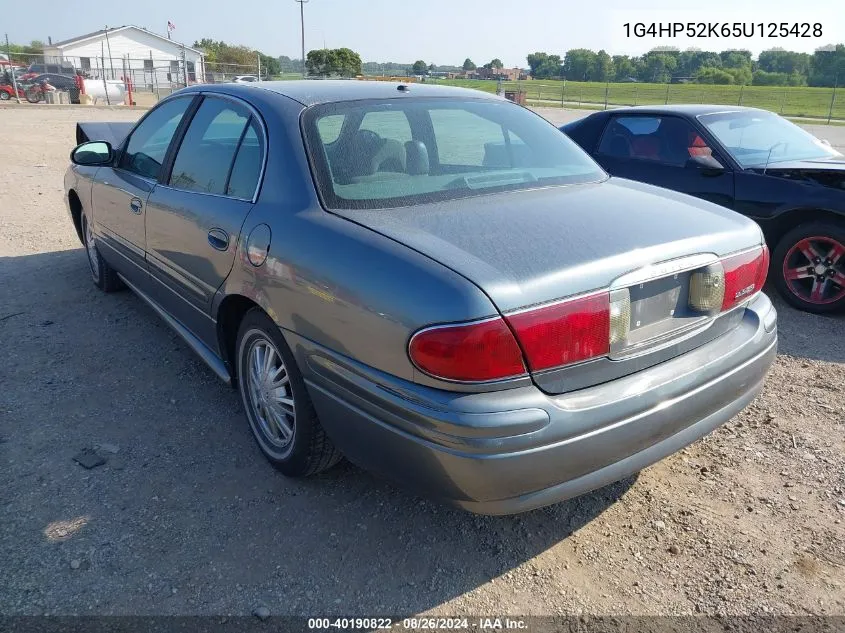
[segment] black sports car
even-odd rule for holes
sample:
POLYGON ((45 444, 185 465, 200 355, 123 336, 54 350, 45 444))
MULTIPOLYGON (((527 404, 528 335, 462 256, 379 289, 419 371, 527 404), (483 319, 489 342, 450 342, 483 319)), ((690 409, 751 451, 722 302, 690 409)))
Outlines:
POLYGON ((560 129, 591 154, 611 175, 661 186, 715 202, 754 219, 762 228, 772 252, 770 277, 787 302, 809 312, 828 312, 845 309, 845 157, 798 126, 770 112, 751 108, 705 105, 637 106, 598 112, 564 126, 560 129))

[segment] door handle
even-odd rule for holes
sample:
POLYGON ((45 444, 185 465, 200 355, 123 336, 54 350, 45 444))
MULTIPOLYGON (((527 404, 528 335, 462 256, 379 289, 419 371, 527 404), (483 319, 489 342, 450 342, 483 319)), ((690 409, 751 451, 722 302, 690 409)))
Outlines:
POLYGON ((133 197, 130 201, 129 205, 132 212, 136 214, 140 214, 142 210, 143 203, 139 198, 133 197))
POLYGON ((208 233, 208 241, 211 246, 217 250, 226 251, 229 244, 229 237, 227 233, 221 229, 217 228, 212 228, 208 233))

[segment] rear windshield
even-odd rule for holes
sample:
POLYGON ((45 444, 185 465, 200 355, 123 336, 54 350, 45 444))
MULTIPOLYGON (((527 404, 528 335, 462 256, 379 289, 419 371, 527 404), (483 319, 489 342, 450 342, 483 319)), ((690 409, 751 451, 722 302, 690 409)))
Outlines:
POLYGON ((405 97, 397 99, 345 102, 313 106, 303 114, 303 128, 320 195, 327 209, 378 209, 443 201, 493 192, 595 182, 606 178, 606 174, 582 149, 542 118, 515 104, 481 99, 417 99, 405 97))

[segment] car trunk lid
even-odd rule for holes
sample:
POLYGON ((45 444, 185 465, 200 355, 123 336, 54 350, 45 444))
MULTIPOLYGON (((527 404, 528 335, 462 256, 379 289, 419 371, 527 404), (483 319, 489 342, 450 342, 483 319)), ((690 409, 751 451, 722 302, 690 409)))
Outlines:
POLYGON ((686 309, 692 273, 726 255, 761 245, 761 230, 749 219, 707 202, 640 183, 613 179, 601 183, 490 195, 396 209, 335 211, 343 216, 409 246, 456 271, 480 287, 505 316, 538 306, 604 289, 628 291, 630 303, 630 334, 624 348, 610 346, 609 356, 621 358, 634 353, 644 353, 701 325, 707 318, 686 309))

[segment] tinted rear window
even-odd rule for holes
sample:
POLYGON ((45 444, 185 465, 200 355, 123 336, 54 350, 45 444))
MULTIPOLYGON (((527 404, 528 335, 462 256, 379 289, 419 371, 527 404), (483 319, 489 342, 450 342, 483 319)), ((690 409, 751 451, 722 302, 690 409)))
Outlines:
POLYGON ((303 115, 303 127, 321 198, 329 209, 375 209, 428 203, 494 192, 595 182, 607 176, 586 153, 553 126, 529 111, 510 102, 479 99, 399 99, 345 102, 312 106, 303 115))

